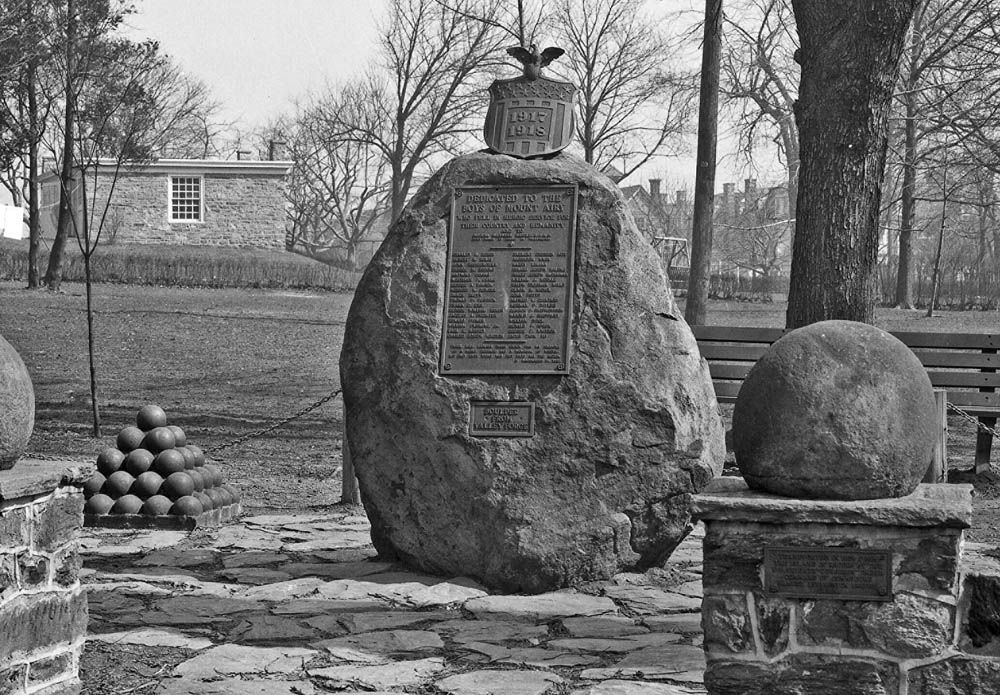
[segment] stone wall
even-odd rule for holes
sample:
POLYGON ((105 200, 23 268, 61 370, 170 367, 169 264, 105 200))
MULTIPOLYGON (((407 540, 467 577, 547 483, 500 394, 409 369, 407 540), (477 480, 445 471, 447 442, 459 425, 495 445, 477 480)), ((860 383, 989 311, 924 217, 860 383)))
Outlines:
MULTIPOLYGON (((262 248, 284 250, 287 217, 285 212, 284 179, 281 175, 257 173, 205 172, 203 176, 203 220, 199 222, 169 222, 169 172, 122 172, 116 183, 101 239, 102 243, 165 244, 262 248)), ((110 177, 103 173, 99 175, 96 208, 99 212, 105 204, 110 177)), ((54 234, 57 205, 48 208, 43 220, 46 235, 54 234)))
MULTIPOLYGON (((702 624, 707 662, 705 681, 710 695, 969 695, 1000 690, 1000 660, 969 653, 967 630, 970 602, 969 582, 963 582, 961 561, 964 530, 971 521, 971 486, 923 485, 909 497, 849 502, 800 500, 747 491, 744 484, 731 480, 695 498, 695 515, 705 520, 702 624), (891 559, 889 600, 789 597, 776 590, 764 567, 764 548, 834 548, 889 551, 891 559)), ((982 606, 971 612, 983 614, 982 606)))
POLYGON ((78 537, 83 519, 83 493, 77 486, 91 473, 90 467, 59 463, 21 460, 10 470, 0 471, 0 693, 15 695, 26 693, 45 695, 61 695, 79 692, 79 661, 86 635, 87 617, 86 596, 79 582, 80 560, 78 549, 78 537))

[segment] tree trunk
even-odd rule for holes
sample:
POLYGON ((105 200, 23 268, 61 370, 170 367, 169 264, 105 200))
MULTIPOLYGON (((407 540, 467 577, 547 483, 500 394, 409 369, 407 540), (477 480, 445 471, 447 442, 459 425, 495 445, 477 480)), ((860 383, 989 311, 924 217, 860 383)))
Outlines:
POLYGON ((844 319, 871 323, 874 318, 878 240, 878 220, 886 156, 889 109, 907 28, 918 0, 880 0, 868 3, 819 0, 792 0, 800 41, 801 83, 795 113, 800 135, 801 163, 792 267, 786 324, 790 329, 826 319, 844 319))
POLYGON ((60 199, 56 234, 51 247, 45 281, 50 290, 56 291, 60 288, 65 247, 69 236, 72 221, 73 189, 75 182, 73 161, 74 155, 75 99, 73 91, 73 55, 75 47, 75 26, 76 22, 74 0, 67 0, 66 41, 66 71, 63 158, 60 176, 60 199))
POLYGON ((915 91, 920 58, 918 50, 919 14, 915 19, 915 25, 910 34, 909 58, 906 78, 904 138, 903 175, 901 199, 899 246, 895 303, 898 308, 913 309, 911 269, 912 255, 912 237, 916 210, 915 195, 917 158, 918 154, 917 131, 917 100, 915 91))
POLYGON ((705 21, 700 92, 696 177, 695 181, 691 255, 685 311, 685 319, 689 325, 703 325, 706 320, 707 303, 710 283, 716 164, 718 105, 721 53, 722 0, 706 0, 705 21))
POLYGON ((41 233, 39 211, 40 206, 38 185, 39 173, 39 132, 37 94, 37 63, 35 59, 31 59, 28 64, 27 77, 28 117, 30 140, 28 155, 28 186, 29 238, 27 283, 28 289, 37 289, 40 283, 39 270, 39 253, 41 242, 41 233))

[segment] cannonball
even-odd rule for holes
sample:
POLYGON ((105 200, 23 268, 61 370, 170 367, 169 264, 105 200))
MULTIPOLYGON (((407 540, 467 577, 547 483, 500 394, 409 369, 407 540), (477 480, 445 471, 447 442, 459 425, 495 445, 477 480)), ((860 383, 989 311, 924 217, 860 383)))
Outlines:
POLYGON ((183 429, 175 425, 168 425, 167 428, 174 434, 175 440, 175 447, 182 447, 186 445, 187 441, 186 435, 183 429))
POLYGON ((183 455, 175 449, 168 449, 160 452, 156 455, 152 465, 154 470, 161 475, 165 477, 177 472, 185 471, 185 463, 183 455))
POLYGON ((122 429, 117 436, 116 443, 117 448, 123 453, 127 453, 141 446, 145 433, 137 427, 130 426, 122 429))
POLYGON ((917 357, 900 340, 871 325, 846 321, 823 321, 789 332, 773 344, 750 370, 739 393, 733 415, 733 446, 737 464, 749 487, 759 491, 809 499, 861 500, 904 496, 914 491, 931 463, 936 431, 934 394, 928 375, 917 357))
POLYGON ((127 455, 115 447, 108 447, 99 454, 96 461, 97 469, 106 477, 110 475, 121 468, 127 455))
POLYGON ((165 426, 154 428, 145 433, 142 443, 142 447, 147 449, 155 454, 171 449, 175 446, 175 438, 173 432, 165 426))
POLYGON ((167 426, 167 416, 164 410, 158 406, 153 404, 149 404, 142 407, 138 412, 136 418, 136 423, 139 428, 146 432, 158 427, 163 427, 167 426))
POLYGON ((211 497, 203 491, 195 491, 192 496, 194 497, 202 504, 203 510, 207 511, 214 508, 214 503, 211 497))
POLYGON ((221 506, 227 506, 235 502, 235 500, 230 493, 226 488, 222 486, 217 487, 212 489, 216 490, 221 499, 221 506))
POLYGON ((240 493, 236 487, 230 484, 226 484, 221 486, 230 493, 233 503, 239 502, 241 497, 240 493))
POLYGON ((194 496, 184 496, 174 502, 170 509, 170 514, 174 515, 189 516, 196 516, 202 513, 204 510, 200 502, 194 496))
POLYGON ((0 470, 10 469, 25 450, 33 430, 35 413, 35 401, 31 378, 19 354, 9 343, 0 336, 0 470))
POLYGON ((203 492, 211 499, 213 504, 213 508, 220 508, 228 504, 227 496, 218 487, 214 487, 210 488, 206 488, 203 492))
POLYGON ((156 496, 159 492, 163 484, 164 480, 159 474, 153 471, 146 471, 138 476, 129 491, 144 500, 156 496))
POLYGON ((194 484, 187 472, 174 472, 165 478, 161 491, 162 493, 172 499, 177 500, 182 497, 189 496, 194 492, 194 484))
POLYGON ((86 514, 103 515, 108 514, 114 505, 114 500, 106 494, 98 493, 89 498, 85 504, 84 510, 86 514))
POLYGON ((175 451, 179 452, 183 455, 186 470, 191 470, 195 468, 195 458, 194 454, 187 445, 175 447, 175 451))
POLYGON ((187 447, 195 457, 195 466, 199 467, 206 465, 206 457, 202 449, 196 445, 188 444, 187 447))
POLYGON ((151 516, 167 515, 172 507, 173 503, 169 498, 162 495, 154 495, 145 501, 141 509, 141 514, 151 516))
POLYGON ((135 478, 126 471, 120 469, 108 477, 102 489, 103 492, 115 499, 119 498, 124 495, 128 494, 131 487, 135 482, 135 478))
POLYGON ((154 455, 149 451, 143 448, 132 449, 127 455, 126 454, 123 468, 132 475, 136 477, 150 470, 154 461, 154 455))
POLYGON ((206 464, 202 469, 204 475, 206 475, 206 487, 218 486, 222 484, 223 478, 221 470, 219 467, 213 464, 206 464))
POLYGON ((136 496, 131 494, 126 494, 115 501, 111 509, 111 514, 138 514, 142 507, 144 502, 136 496))
POLYGON ((91 497, 99 493, 103 487, 106 481, 106 477, 99 471, 95 471, 85 482, 83 486, 85 497, 89 499, 91 497))
POLYGON ((191 478, 194 484, 194 488, 197 493, 204 490, 206 486, 206 480, 202 469, 193 468, 185 471, 191 478))

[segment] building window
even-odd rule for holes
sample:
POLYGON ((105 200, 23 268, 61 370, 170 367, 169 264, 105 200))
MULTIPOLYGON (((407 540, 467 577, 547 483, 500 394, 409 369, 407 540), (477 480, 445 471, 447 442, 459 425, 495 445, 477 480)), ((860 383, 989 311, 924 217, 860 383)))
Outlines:
POLYGON ((197 176, 171 176, 170 181, 170 194, 169 201, 171 222, 202 222, 202 178, 197 176))

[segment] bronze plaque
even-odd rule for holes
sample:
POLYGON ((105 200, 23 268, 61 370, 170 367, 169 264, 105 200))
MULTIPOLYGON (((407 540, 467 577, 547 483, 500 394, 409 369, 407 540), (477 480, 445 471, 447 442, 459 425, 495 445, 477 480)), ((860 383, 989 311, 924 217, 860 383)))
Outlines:
POLYGON ((534 437, 534 402, 472 401, 470 405, 469 435, 479 437, 534 437))
POLYGON ((764 547, 764 586, 766 594, 795 598, 876 601, 891 601, 892 551, 845 548, 811 547, 764 547))
POLYGON ((570 327, 572 312, 577 186, 518 186, 484 187, 456 187, 452 203, 446 266, 444 310, 440 355, 440 373, 450 375, 473 374, 568 374, 570 327))

